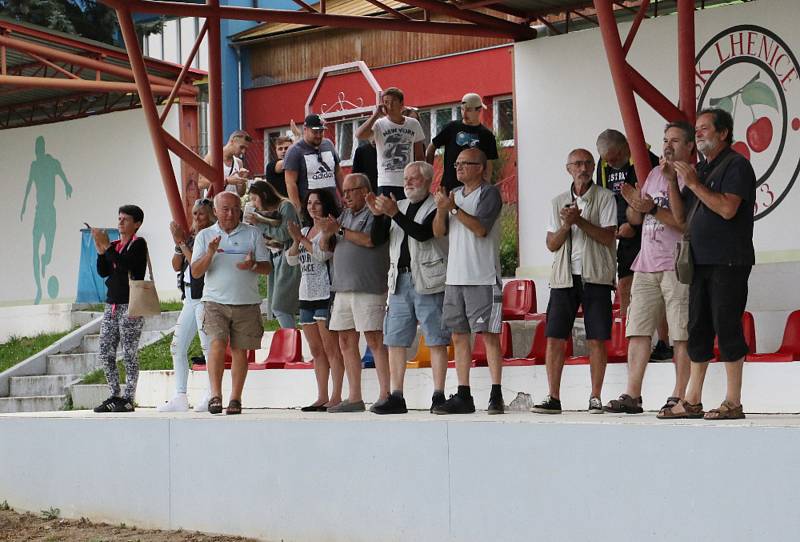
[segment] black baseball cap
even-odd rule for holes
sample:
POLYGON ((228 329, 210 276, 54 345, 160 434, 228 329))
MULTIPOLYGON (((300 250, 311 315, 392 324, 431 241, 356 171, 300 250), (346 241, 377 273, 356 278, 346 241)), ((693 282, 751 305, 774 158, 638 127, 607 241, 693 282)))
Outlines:
POLYGON ((323 130, 325 127, 324 123, 318 114, 311 114, 306 116, 304 120, 304 127, 314 130, 323 130))

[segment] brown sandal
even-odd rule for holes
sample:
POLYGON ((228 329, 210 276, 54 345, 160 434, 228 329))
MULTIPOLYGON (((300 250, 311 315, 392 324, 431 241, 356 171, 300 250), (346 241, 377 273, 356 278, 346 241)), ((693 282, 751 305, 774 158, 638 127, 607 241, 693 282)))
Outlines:
POLYGON ((734 406, 730 401, 724 400, 719 408, 710 410, 705 414, 704 419, 709 420, 722 420, 743 419, 746 417, 743 411, 743 405, 734 406))
POLYGON ((703 418, 704 414, 702 403, 691 404, 683 400, 679 400, 674 404, 669 407, 669 403, 662 408, 657 415, 657 419, 696 419, 703 418), (675 411, 676 407, 680 407, 683 411, 675 411))
POLYGON ((234 415, 241 414, 242 410, 242 406, 241 401, 231 399, 226 410, 226 415, 234 415))
POLYGON ((209 399, 208 406, 208 412, 212 414, 220 414, 222 411, 222 398, 219 396, 214 396, 209 399))

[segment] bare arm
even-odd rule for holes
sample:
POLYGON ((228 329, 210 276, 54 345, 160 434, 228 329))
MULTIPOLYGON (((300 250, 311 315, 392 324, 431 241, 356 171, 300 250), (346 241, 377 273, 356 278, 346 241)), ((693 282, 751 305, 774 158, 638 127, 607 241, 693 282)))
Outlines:
POLYGON ((554 252, 558 251, 566 241, 569 236, 570 230, 570 225, 563 224, 561 228, 555 232, 547 232, 546 239, 546 245, 549 251, 554 252))
POLYGON ((202 277, 206 272, 216 254, 221 239, 220 235, 210 240, 208 246, 208 250, 202 256, 192 263, 191 268, 191 274, 193 278, 198 279, 202 277))
POLYGON ((742 201, 741 197, 737 195, 729 193, 723 193, 712 191, 700 182, 693 167, 688 164, 681 162, 675 162, 675 169, 685 179, 685 184, 706 207, 726 220, 732 219, 735 215, 742 201))
POLYGON ((626 210, 626 217, 629 224, 634 225, 642 225, 644 218, 644 214, 634 209, 632 205, 629 205, 626 210))
POLYGON ((383 105, 378 105, 372 115, 362 124, 358 128, 355 133, 356 139, 368 139, 374 136, 373 127, 376 121, 385 114, 384 111, 383 105))
POLYGON ((276 173, 280 173, 284 171, 284 161, 285 160, 281 159, 275 162, 275 171, 276 173))
POLYGON ((287 197, 293 204, 297 210, 301 210, 301 204, 299 194, 299 189, 297 184, 298 176, 298 170, 285 170, 285 179, 287 191, 287 197))
POLYGON ((455 217, 461 222, 474 234, 479 237, 486 237, 489 232, 482 224, 479 219, 460 208, 459 207, 455 217))
POLYGON ((424 160, 426 156, 423 142, 419 141, 414 144, 414 161, 420 161, 424 160))
POLYGON ((685 221, 685 206, 677 181, 670 180, 668 189, 669 193, 670 209, 673 221, 679 230, 684 231, 686 226, 685 221))
POLYGON ((430 143, 427 148, 425 152, 425 161, 429 163, 429 164, 433 164, 435 157, 436 148, 434 144, 430 143))
POLYGON ((575 224, 592 239, 597 242, 610 247, 614 246, 616 239, 616 226, 602 227, 592 224, 580 216, 575 224))
POLYGON ((335 180, 337 188, 340 193, 343 193, 343 181, 344 177, 343 173, 339 164, 336 164, 334 172, 335 180))
POLYGON ((371 236, 369 232, 361 232, 353 230, 344 229, 344 234, 343 239, 347 240, 359 246, 368 248, 372 248, 375 246, 372 241, 371 236))

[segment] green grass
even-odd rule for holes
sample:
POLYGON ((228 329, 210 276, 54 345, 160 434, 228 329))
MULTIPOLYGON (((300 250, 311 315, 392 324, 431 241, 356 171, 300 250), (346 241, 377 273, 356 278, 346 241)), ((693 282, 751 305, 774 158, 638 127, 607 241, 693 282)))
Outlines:
MULTIPOLYGON (((139 350, 139 362, 140 370, 173 370, 170 348, 173 334, 169 333, 157 341, 139 350)), ((106 380, 101 368, 85 375, 81 383, 86 384, 105 384, 106 380)), ((202 356, 202 351, 198 336, 195 336, 189 348, 188 357, 202 356)), ((279 327, 278 320, 263 320, 265 331, 276 331, 279 327)), ((124 381, 125 376, 123 364, 119 361, 117 365, 121 381, 124 381)))
MULTIPOLYGON (((164 312, 180 311, 183 306, 183 302, 179 300, 169 300, 167 301, 161 301, 160 304, 161 311, 164 312)), ((86 306, 83 310, 87 311, 96 312, 103 312, 105 308, 105 304, 99 303, 101 304, 91 304, 86 306)))
POLYGON ((18 337, 12 336, 9 340, 4 343, 0 344, 0 373, 51 345, 72 331, 68 331, 55 333, 44 333, 31 337, 18 337))

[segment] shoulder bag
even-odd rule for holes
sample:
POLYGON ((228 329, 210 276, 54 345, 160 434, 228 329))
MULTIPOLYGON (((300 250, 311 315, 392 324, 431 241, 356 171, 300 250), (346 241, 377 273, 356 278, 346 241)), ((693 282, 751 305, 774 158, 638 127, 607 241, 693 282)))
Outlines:
POLYGON ((149 280, 136 280, 129 277, 129 297, 128 316, 132 317, 151 316, 161 314, 160 304, 154 281, 151 263, 148 250, 147 259, 147 265, 149 276, 149 280))

